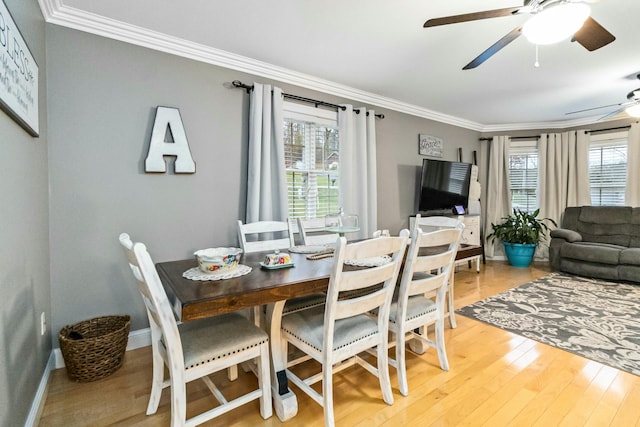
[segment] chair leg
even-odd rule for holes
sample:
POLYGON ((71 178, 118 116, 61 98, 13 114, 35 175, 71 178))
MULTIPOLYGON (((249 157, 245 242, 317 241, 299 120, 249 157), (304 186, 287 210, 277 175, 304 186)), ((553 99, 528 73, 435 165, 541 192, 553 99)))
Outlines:
POLYGON ((227 370, 227 377, 229 381, 235 381, 238 377, 238 369, 237 365, 232 365, 234 366, 230 366, 227 370))
POLYGON ((163 388, 164 374, 164 362, 159 352, 152 345, 152 372, 153 370, 152 379, 152 386, 146 413, 148 415, 155 414, 158 408, 163 388))
POLYGON ((408 385, 406 371, 406 363, 405 356, 406 358, 405 341, 405 334, 404 330, 399 330, 396 336, 396 353, 397 373, 400 391, 403 396, 408 396, 408 385))
POLYGON ((186 385, 181 375, 179 379, 174 379, 174 375, 171 375, 171 427, 175 427, 184 426, 186 421, 186 385))
POLYGON ((440 318, 435 324, 435 332, 436 348, 441 369, 445 371, 449 371, 449 365, 447 357, 446 352, 444 337, 444 319, 440 318))
POLYGON ((454 273, 452 270, 447 289, 448 298, 447 299, 447 309, 448 307, 449 320, 451 328, 456 328, 457 326, 455 317, 454 298, 454 273))
POLYGON ((394 401, 390 380, 388 357, 388 346, 386 340, 387 333, 385 335, 385 339, 381 344, 377 346, 377 363, 379 380, 384 402, 391 406, 394 401))
POLYGON ((329 363, 328 366, 323 364, 323 377, 322 381, 323 395, 323 409, 324 413, 325 427, 331 427, 335 426, 333 403, 333 385, 332 378, 333 374, 332 367, 329 363))

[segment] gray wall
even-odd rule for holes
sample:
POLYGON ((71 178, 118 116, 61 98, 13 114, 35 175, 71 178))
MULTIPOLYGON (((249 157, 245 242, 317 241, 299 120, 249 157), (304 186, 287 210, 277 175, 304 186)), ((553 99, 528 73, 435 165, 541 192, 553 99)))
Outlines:
POLYGON ((49 259, 49 214, 46 107, 45 25, 36 0, 4 0, 32 53, 39 67, 39 107, 40 138, 33 138, 4 113, 0 110, 0 145, 2 152, 0 156, 0 217, 2 234, 0 244, 0 426, 15 426, 23 424, 44 371, 51 349, 51 334, 40 335, 40 313, 44 312, 47 319, 51 319, 50 304, 49 259))
MULTIPOLYGON (((118 233, 129 232, 135 240, 145 241, 155 262, 190 257, 194 250, 211 246, 236 244, 235 221, 244 217, 248 100, 244 91, 224 86, 236 78, 247 83, 264 79, 56 26, 49 26, 47 34, 49 78, 51 221, 51 267, 53 326, 56 330, 67 324, 103 314, 129 313, 133 316, 132 329, 145 328, 148 322, 117 242, 118 233), (145 174, 143 170, 155 109, 159 105, 180 108, 196 168, 194 175, 145 174)), ((379 190, 379 226, 396 231, 407 225, 407 216, 415 210, 416 177, 422 161, 417 151, 419 132, 444 138, 447 158, 454 161, 458 147, 463 147, 467 154, 478 147, 478 133, 389 111, 383 111, 387 117, 377 122, 379 190)), ((283 84, 278 84, 287 92, 334 102, 346 100, 283 84)))

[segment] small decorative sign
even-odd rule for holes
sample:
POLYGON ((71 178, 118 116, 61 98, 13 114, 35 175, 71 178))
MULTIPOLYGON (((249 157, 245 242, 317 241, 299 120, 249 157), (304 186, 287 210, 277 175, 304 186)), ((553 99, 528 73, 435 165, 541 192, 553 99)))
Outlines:
POLYGON ((3 0, 0 4, 0 108, 4 111, 30 134, 36 138, 39 134, 38 78, 38 66, 3 0))
POLYGON ((419 153, 420 155, 436 157, 443 157, 443 139, 432 136, 423 134, 419 134, 419 153))

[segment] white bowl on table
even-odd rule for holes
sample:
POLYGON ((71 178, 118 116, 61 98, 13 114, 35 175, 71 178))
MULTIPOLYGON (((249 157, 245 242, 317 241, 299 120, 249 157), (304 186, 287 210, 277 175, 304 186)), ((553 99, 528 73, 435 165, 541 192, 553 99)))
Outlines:
POLYGON ((199 250, 193 253, 196 257, 200 270, 206 273, 228 273, 238 268, 242 253, 242 249, 233 247, 218 247, 199 250))

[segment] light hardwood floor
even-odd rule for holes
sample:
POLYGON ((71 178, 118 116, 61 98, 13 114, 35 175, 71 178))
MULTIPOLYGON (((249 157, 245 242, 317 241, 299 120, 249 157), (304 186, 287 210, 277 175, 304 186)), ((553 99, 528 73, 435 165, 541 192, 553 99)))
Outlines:
MULTIPOLYGON (((407 352, 409 396, 404 398, 398 391, 395 370, 390 369, 395 402, 390 407, 383 402, 377 379, 357 365, 334 376, 335 415, 337 426, 635 426, 640 426, 640 378, 569 353, 458 315, 456 329, 446 329, 447 351, 451 368, 449 372, 441 372, 434 349, 421 356, 407 352)), ((151 377, 150 348, 127 351, 123 367, 111 376, 93 383, 79 384, 68 381, 65 369, 53 371, 40 426, 94 426, 121 425, 168 426, 170 391, 165 389, 157 415, 145 416, 151 377)), ((485 264, 480 274, 462 267, 456 274, 455 289, 456 307, 461 307, 547 274, 549 265, 541 263, 525 269, 508 267, 505 262, 496 261, 485 264)), ((322 408, 299 391, 299 413, 294 419, 282 424, 275 415, 266 421, 260 417, 257 400, 204 425, 213 426, 278 426, 282 425, 311 427, 323 425, 322 408)), ((213 406, 215 401, 200 381, 188 385, 188 410, 191 414, 213 406)), ((240 378, 230 384, 223 373, 215 378, 225 392, 236 393, 256 381, 254 376, 240 371, 240 378)), ((301 369, 312 369, 310 361, 301 369)))

